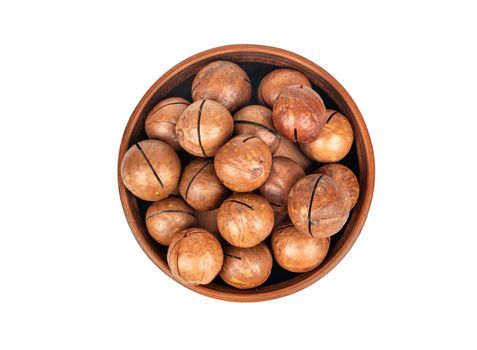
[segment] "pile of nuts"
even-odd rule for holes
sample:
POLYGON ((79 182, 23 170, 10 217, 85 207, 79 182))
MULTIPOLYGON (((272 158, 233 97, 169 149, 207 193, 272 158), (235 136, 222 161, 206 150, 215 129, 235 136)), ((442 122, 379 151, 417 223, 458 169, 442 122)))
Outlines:
POLYGON ((359 197, 359 182, 351 170, 338 162, 347 155, 353 145, 353 130, 345 115, 327 108, 305 75, 293 69, 276 69, 264 77, 257 90, 257 99, 261 105, 248 105, 252 94, 252 85, 246 72, 237 64, 226 61, 214 61, 203 67, 194 78, 192 85, 192 103, 180 97, 168 97, 155 106, 145 120, 145 130, 149 139, 134 144, 124 155, 121 165, 121 177, 127 189, 142 200, 152 202, 146 212, 145 223, 151 237, 162 245, 168 246, 167 259, 171 272, 178 280, 188 284, 209 284, 219 275, 228 285, 241 289, 254 288, 266 282, 270 275, 274 261, 286 270, 299 273, 313 270, 324 261, 330 246, 330 237, 342 229, 359 197), (190 157, 178 157, 186 152, 190 157), (192 159, 181 166, 185 159, 192 159))

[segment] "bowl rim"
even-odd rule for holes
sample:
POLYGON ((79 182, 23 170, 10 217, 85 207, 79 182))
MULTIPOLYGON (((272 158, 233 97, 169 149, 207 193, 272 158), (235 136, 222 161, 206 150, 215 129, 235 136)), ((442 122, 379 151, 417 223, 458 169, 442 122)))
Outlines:
POLYGON ((375 177, 375 163, 372 143, 364 120, 357 106, 351 97, 341 84, 330 74, 317 64, 295 53, 280 48, 262 45, 250 44, 238 44, 216 47, 196 54, 180 62, 164 73, 146 92, 131 114, 123 134, 119 151, 117 169, 118 186, 120 198, 125 216, 132 232, 139 245, 150 259, 165 273, 175 281, 189 289, 206 296, 227 301, 252 302, 269 300, 283 297, 299 291, 311 285, 323 277, 339 263, 349 251, 358 237, 365 223, 373 197, 375 177), (122 181, 120 171, 122 158, 127 150, 135 126, 139 119, 144 108, 164 84, 179 73, 195 65, 217 59, 228 54, 241 54, 248 53, 266 55, 284 58, 316 74, 334 89, 344 101, 353 117, 362 139, 364 148, 362 152, 366 169, 364 173, 365 191, 360 194, 360 210, 347 238, 331 258, 310 274, 291 284, 283 282, 284 286, 271 290, 255 290, 251 293, 238 293, 221 290, 216 290, 200 285, 190 285, 182 283, 171 274, 167 265, 145 238, 140 227, 139 218, 135 217, 132 196, 125 187, 122 181))

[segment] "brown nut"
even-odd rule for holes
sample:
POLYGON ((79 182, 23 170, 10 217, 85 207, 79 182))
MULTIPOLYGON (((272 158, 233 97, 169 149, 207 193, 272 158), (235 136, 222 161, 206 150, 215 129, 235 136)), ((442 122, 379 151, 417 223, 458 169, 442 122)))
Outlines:
POLYGON ((308 157, 320 162, 325 163, 337 162, 344 158, 347 155, 351 148, 353 143, 353 130, 347 118, 340 113, 333 110, 327 110, 327 121, 316 140, 310 143, 301 143, 300 146, 302 150, 308 157))
POLYGON ((330 245, 330 240, 328 237, 324 238, 314 238, 297 230, 292 224, 277 228, 272 235, 271 244, 275 259, 280 266, 289 271, 298 273, 310 271, 320 265, 327 255, 330 245))
POLYGON ((157 201, 150 205, 146 212, 145 222, 149 233, 158 243, 168 246, 176 234, 187 228, 197 225, 197 220, 193 209, 180 198, 173 196, 157 201))
POLYGON ((268 202, 262 197, 258 195, 250 193, 242 193, 233 195, 224 201, 220 207, 217 214, 217 222, 220 234, 229 243, 237 247, 248 248, 256 245, 261 242, 271 233, 274 223, 274 213, 272 208, 268 202))
POLYGON ((299 179, 305 176, 304 170, 295 162, 289 158, 281 157, 273 157, 271 171, 269 176, 266 181, 258 190, 261 195, 270 202, 275 212, 282 212, 287 210, 288 196, 292 188, 299 179))
POLYGON ((274 225, 274 229, 275 229, 283 225, 286 221, 290 221, 288 216, 288 212, 286 210, 281 212, 274 210, 275 220, 274 225))
POLYGON ((191 104, 183 113, 177 122, 176 127, 176 133, 181 147, 191 154, 200 157, 213 157, 217 151, 232 135, 234 126, 232 117, 230 113, 224 106, 217 102, 212 100, 200 100, 191 104))
POLYGON ((181 149, 180 145, 177 139, 175 127, 178 119, 190 103, 185 99, 178 97, 171 97, 163 100, 156 105, 148 115, 145 122, 145 130, 149 139, 156 139, 161 140, 167 143, 177 151, 181 149))
POLYGON ((304 169, 307 169, 311 165, 312 161, 305 156, 300 150, 298 146, 294 143, 285 138, 282 137, 279 146, 277 150, 274 154, 274 156, 282 156, 290 159, 294 161, 298 164, 304 169))
POLYGON ((276 101, 273 107, 272 117, 275 128, 285 137, 290 140, 295 142, 308 143, 317 139, 326 121, 326 111, 325 106, 320 96, 312 89, 306 86, 300 85, 293 85, 283 89, 276 101))
POLYGON ((230 285, 239 289, 248 289, 258 287, 266 281, 270 275, 273 263, 273 259, 269 249, 264 243, 262 243, 250 248, 240 248, 228 245, 224 249, 224 263, 222 269, 219 274, 223 281, 230 285))
POLYGON ((217 175, 223 184, 230 189, 237 192, 248 192, 256 189, 262 185, 268 177, 271 169, 272 160, 272 156, 268 147, 258 136, 240 135, 233 138, 220 148, 215 157, 214 164, 215 170, 217 175))
POLYGON ((217 215, 218 209, 213 209, 215 210, 197 212, 196 215, 198 221, 197 226, 213 234, 220 242, 221 237, 217 226, 217 215))
POLYGON ((179 192, 182 197, 190 206, 199 211, 207 211, 218 208, 226 197, 228 192, 227 188, 222 184, 216 174, 211 159, 200 158, 192 160, 184 169, 179 185, 179 192))
POLYGON ((258 102, 272 108, 281 91, 286 87, 294 85, 303 85, 311 88, 311 84, 304 74, 296 70, 290 69, 276 69, 265 76, 260 83, 257 92, 258 102))
POLYGON ((249 105, 236 112, 234 116, 235 134, 240 135, 244 134, 251 135, 255 135, 264 141, 268 146, 273 154, 277 149, 279 145, 281 137, 274 127, 271 119, 272 111, 264 106, 256 105, 249 105))
POLYGON ((324 165, 315 171, 315 173, 327 175, 331 177, 335 181, 337 185, 348 198, 349 210, 353 208, 358 201, 360 189, 358 180, 352 171, 344 165, 334 163, 324 165))
POLYGON ((121 167, 121 175, 124 186, 136 196, 147 201, 156 201, 167 197, 177 186, 181 170, 181 166, 179 158, 173 148, 163 141, 157 140, 144 140, 133 145, 125 154, 122 160, 121 167))
POLYGON ((330 176, 319 174, 311 174, 300 179, 291 190, 288 200, 288 213, 291 220, 297 229, 303 233, 319 238, 328 237, 339 232, 346 222, 349 214, 349 204, 346 196, 330 176))
POLYGON ((205 99, 211 99, 219 102, 232 112, 248 103, 251 97, 252 89, 250 80, 246 73, 241 67, 234 63, 228 61, 219 60, 210 63, 203 67, 197 74, 192 83, 192 97, 194 101, 205 99))
POLYGON ((169 247, 167 254, 167 261, 172 274, 178 279, 184 283, 189 284, 208 284, 215 278, 222 268, 223 262, 223 251, 219 242, 211 233, 199 228, 189 228, 181 232, 173 238, 169 247))

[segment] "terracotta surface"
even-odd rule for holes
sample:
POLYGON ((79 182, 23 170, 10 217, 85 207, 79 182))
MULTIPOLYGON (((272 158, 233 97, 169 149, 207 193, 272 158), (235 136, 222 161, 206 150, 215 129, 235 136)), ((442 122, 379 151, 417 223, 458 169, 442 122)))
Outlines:
POLYGON ((364 120, 355 103, 343 87, 325 70, 306 58, 282 49, 257 45, 231 45, 208 50, 184 60, 161 76, 145 94, 132 114, 125 129, 119 152, 118 163, 118 181, 119 191, 125 215, 133 233, 139 244, 152 261, 165 273, 186 287, 207 296, 232 301, 262 301, 282 297, 298 291, 316 282, 333 269, 351 248, 363 228, 371 203, 374 185, 374 159, 372 146, 364 120), (205 286, 185 284, 171 273, 166 260, 166 249, 156 243, 147 232, 144 222, 144 204, 130 193, 121 181, 120 172, 120 165, 127 149, 145 137, 143 129, 146 116, 158 102, 169 96, 179 96, 187 98, 187 94, 180 94, 176 87, 186 84, 186 90, 191 88, 189 84, 199 69, 208 63, 217 59, 229 60, 246 66, 255 67, 250 77, 257 84, 269 72, 277 68, 292 68, 303 72, 323 97, 328 106, 339 111, 348 118, 352 126, 355 138, 348 165, 357 175, 360 185, 360 197, 346 225, 339 234, 334 237, 326 259, 314 270, 295 276, 291 276, 278 271, 276 275, 272 274, 267 282, 260 287, 248 290, 240 290, 224 285, 218 279, 205 286))

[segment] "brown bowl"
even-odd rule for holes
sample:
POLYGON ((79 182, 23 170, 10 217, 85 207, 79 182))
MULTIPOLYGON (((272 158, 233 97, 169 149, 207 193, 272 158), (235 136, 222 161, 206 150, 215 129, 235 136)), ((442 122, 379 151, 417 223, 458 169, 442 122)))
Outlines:
MULTIPOLYGON (((133 196, 123 185, 119 171, 119 166, 125 153, 130 146, 143 139, 147 138, 144 129, 144 122, 151 109, 161 100, 167 97, 176 96, 191 100, 190 89, 193 78, 200 68, 212 61, 220 59, 232 61, 238 64, 248 72, 255 92, 261 79, 268 73, 278 67, 294 68, 304 73, 312 83, 314 88, 322 97, 326 106, 339 111, 348 118, 353 128, 355 140, 352 149, 346 158, 341 162, 349 167, 357 174, 360 185, 360 198, 351 213, 348 222, 340 232, 332 237, 330 250, 324 262, 317 268, 307 273, 297 274, 283 270, 275 263, 270 277, 264 285, 250 290, 240 290, 227 286, 218 276, 211 284, 198 286, 184 285, 189 289, 210 297, 231 301, 261 301, 282 297, 298 291, 317 281, 335 267, 351 248, 358 236, 365 222, 372 199, 374 184, 375 169, 372 145, 365 123, 360 112, 352 99, 346 91, 330 74, 314 63, 292 52, 272 47, 257 45, 231 45, 216 48, 199 53, 183 61, 168 71, 151 86, 134 110, 124 132, 119 152, 118 167, 118 180, 120 196, 124 212, 130 227, 138 243, 153 262, 166 274, 177 281, 171 274, 166 261, 167 248, 156 243, 148 233, 144 221, 146 209, 149 204, 133 196)), ((256 104, 256 93, 249 103, 256 104)))

